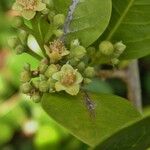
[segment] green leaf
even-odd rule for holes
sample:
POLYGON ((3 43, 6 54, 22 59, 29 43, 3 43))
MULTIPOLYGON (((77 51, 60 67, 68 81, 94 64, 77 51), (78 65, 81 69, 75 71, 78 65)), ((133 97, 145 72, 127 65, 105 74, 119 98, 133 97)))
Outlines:
POLYGON ((115 96, 104 94, 94 95, 90 95, 90 96, 92 100, 95 104, 96 105, 95 112, 95 117, 88 111, 83 95, 73 96, 57 93, 58 94, 45 94, 42 99, 42 106, 45 111, 57 122, 64 127, 69 130, 69 132, 84 142, 91 146, 95 146, 96 145, 105 137, 112 134, 127 123, 131 121, 140 117, 140 115, 136 110, 136 109, 129 104, 125 99, 115 96))
POLYGON ((133 123, 127 126, 121 130, 105 140, 103 141, 105 142, 98 144, 100 145, 96 147, 95 150, 130 150, 146 150, 150 145, 150 115, 145 117, 144 118, 133 123))
MULTIPOLYGON (((71 43, 69 42, 74 39, 79 39, 79 40, 83 46, 87 47, 97 40, 99 37, 104 31, 109 23, 111 12, 112 7, 111 0, 79 0, 79 2, 77 5, 73 15, 73 19, 72 19, 66 39, 67 39, 67 43, 71 43)), ((62 10, 63 11, 59 11, 64 13, 63 9, 68 11, 69 10, 70 0, 65 1, 65 3, 61 0, 55 0, 57 5, 56 4, 58 10, 62 10)))
POLYGON ((103 37, 104 39, 116 41, 120 41, 122 40, 127 46, 127 48, 121 58, 124 59, 130 59, 139 58, 144 56, 150 54, 150 5, 150 1, 148 0, 112 0, 113 4, 112 18, 111 19, 110 24, 107 31, 105 33, 103 37))

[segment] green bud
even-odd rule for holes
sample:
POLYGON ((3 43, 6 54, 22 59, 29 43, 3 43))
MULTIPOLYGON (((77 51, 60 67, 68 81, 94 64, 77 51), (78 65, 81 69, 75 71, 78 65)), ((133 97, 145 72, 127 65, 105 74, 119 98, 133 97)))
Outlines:
POLYGON ((23 53, 24 52, 25 52, 24 46, 23 45, 18 45, 15 49, 17 55, 18 53, 18 55, 23 53))
POLYGON ((30 81, 31 79, 31 72, 29 71, 25 70, 21 73, 20 80, 20 81, 24 83, 30 81))
POLYGON ((29 71, 31 70, 31 65, 29 63, 25 63, 24 68, 24 70, 29 71))
POLYGON ((42 74, 40 74, 40 80, 43 81, 47 80, 46 76, 42 74))
POLYGON ((95 76, 95 69, 92 67, 87 67, 84 72, 85 76, 91 78, 95 76))
POLYGON ((8 46, 11 48, 15 48, 19 42, 17 37, 15 36, 11 37, 8 39, 8 46))
POLYGON ((119 63, 119 59, 115 58, 111 59, 111 62, 113 65, 117 65, 119 63))
POLYGON ((115 50, 115 54, 118 56, 119 56, 123 53, 126 48, 126 45, 122 43, 122 40, 121 42, 117 42, 114 46, 115 50))
POLYGON ((37 90, 39 87, 40 80, 34 80, 33 79, 32 84, 37 90))
POLYGON ((84 57, 86 53, 86 49, 82 46, 78 46, 76 47, 72 49, 71 48, 70 55, 72 58, 80 59, 84 57))
POLYGON ((45 73, 45 76, 48 78, 50 78, 53 74, 57 72, 58 70, 57 66, 53 64, 51 64, 47 69, 45 73))
POLYGON ((32 96, 31 99, 34 101, 32 102, 39 103, 41 100, 41 94, 40 96, 39 92, 35 92, 32 96))
POLYGON ((64 34, 63 30, 57 29, 59 30, 55 30, 53 31, 56 37, 60 37, 64 34))
POLYGON ((50 21, 52 21, 55 15, 55 12, 54 11, 50 11, 48 15, 49 22, 50 21))
POLYGON ((112 55, 114 51, 114 47, 112 43, 108 41, 104 41, 102 42, 101 42, 99 46, 99 50, 102 54, 107 55, 112 55))
POLYGON ((80 62, 77 67, 77 68, 81 73, 85 68, 85 63, 84 62, 80 62))
POLYGON ((54 4, 52 0, 43 0, 43 2, 47 5, 49 9, 52 9, 54 6, 54 4))
POLYGON ((76 59, 71 59, 70 61, 69 59, 69 64, 72 66, 77 66, 79 61, 76 59))
POLYGON ((23 24, 23 20, 22 17, 17 16, 13 18, 12 25, 13 27, 18 28, 23 24))
POLYGON ((48 92, 49 90, 49 83, 46 81, 41 81, 39 84, 39 91, 42 92, 48 92))
POLYGON ((90 57, 91 56, 95 55, 96 49, 94 47, 91 47, 87 48, 87 53, 90 57))
POLYGON ((18 36, 21 41, 22 44, 26 44, 27 42, 28 34, 23 30, 20 31, 18 36))
POLYGON ((53 93, 54 91, 56 81, 54 79, 50 78, 48 79, 49 87, 49 93, 53 93))
POLYGON ((81 45, 80 44, 80 43, 78 39, 74 39, 76 40, 72 40, 71 43, 70 47, 73 48, 74 48, 81 45))
POLYGON ((48 60, 47 59, 43 59, 40 63, 39 68, 39 70, 41 74, 45 73, 46 69, 47 71, 48 65, 48 60))
POLYGON ((88 78, 84 78, 84 84, 88 84, 92 82, 92 80, 88 78))
POLYGON ((55 15, 53 19, 54 25, 59 26, 63 25, 65 21, 65 16, 62 14, 58 14, 56 15, 55 15))
POLYGON ((21 92, 25 94, 31 93, 30 92, 32 88, 31 84, 28 82, 25 83, 21 85, 21 92))

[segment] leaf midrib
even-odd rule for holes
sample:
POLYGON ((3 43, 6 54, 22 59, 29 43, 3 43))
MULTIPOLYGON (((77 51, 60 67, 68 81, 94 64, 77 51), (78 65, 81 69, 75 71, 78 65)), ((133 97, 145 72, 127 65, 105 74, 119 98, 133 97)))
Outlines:
POLYGON ((135 0, 131 0, 129 3, 129 6, 128 4, 126 8, 123 13, 123 14, 120 18, 117 23, 108 35, 109 36, 105 39, 110 40, 121 24, 126 15, 133 4, 135 0))

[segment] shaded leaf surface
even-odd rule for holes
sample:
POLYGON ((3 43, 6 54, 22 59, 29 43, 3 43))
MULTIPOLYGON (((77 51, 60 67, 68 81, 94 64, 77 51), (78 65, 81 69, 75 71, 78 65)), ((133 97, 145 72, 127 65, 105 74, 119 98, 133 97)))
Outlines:
POLYGON ((150 145, 150 115, 124 128, 109 138, 105 141, 95 148, 95 150, 129 150, 146 150, 150 145))
MULTIPOLYGON (((79 2, 76 7, 75 11, 73 15, 73 18, 71 22, 70 27, 68 30, 67 38, 67 42, 70 43, 71 40, 75 39, 79 39, 82 44, 83 45, 87 47, 88 46, 98 39, 98 38, 104 31, 109 23, 111 12, 112 7, 111 0, 104 0, 106 1, 100 0, 79 0, 79 2)), ((66 15, 66 9, 68 12, 69 8, 69 4, 70 5, 72 1, 70 0, 65 1, 59 0, 55 0, 56 9, 60 11, 59 12, 65 13, 66 15)))
POLYGON ((121 127, 125 124, 131 121, 140 117, 140 114, 125 100, 119 97, 114 96, 105 94, 95 95, 90 95, 92 99, 96 106, 95 111, 95 117, 91 116, 90 112, 88 111, 84 101, 83 95, 81 95, 73 97, 68 95, 60 94, 56 93, 58 94, 45 94, 42 99, 42 106, 45 111, 57 122, 64 127, 69 130, 69 132, 84 142, 91 146, 95 146, 96 145, 106 136, 110 135, 121 127))
POLYGON ((121 41, 121 40, 127 45, 127 49, 126 50, 122 56, 122 59, 128 59, 139 58, 146 55, 150 54, 150 5, 150 1, 148 0, 112 0, 113 4, 112 18, 111 19, 110 24, 107 31, 105 33, 103 38, 105 39, 117 41, 121 41))

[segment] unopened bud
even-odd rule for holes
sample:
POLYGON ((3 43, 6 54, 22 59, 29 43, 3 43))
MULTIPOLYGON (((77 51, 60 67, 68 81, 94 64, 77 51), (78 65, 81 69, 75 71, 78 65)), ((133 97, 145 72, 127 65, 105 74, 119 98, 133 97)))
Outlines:
POLYGON ((55 15, 55 12, 54 11, 50 11, 48 15, 49 22, 50 21, 52 21, 55 15))
POLYGON ((8 46, 11 48, 15 48, 19 42, 17 37, 15 36, 11 37, 8 39, 8 46))
POLYGON ((18 53, 18 55, 23 53, 24 52, 25 52, 24 46, 23 45, 18 45, 15 49, 17 55, 18 53))
POLYGON ((34 80, 33 79, 32 84, 37 90, 39 87, 40 80, 34 80))
POLYGON ((71 43, 70 47, 73 48, 74 48, 80 45, 80 43, 78 39, 74 39, 76 40, 72 40, 71 43))
POLYGON ((39 84, 39 88, 40 92, 48 92, 49 90, 49 85, 47 81, 41 81, 39 84))
POLYGON ((118 55, 118 56, 122 54, 126 48, 126 45, 122 43, 122 40, 121 42, 117 42, 114 46, 116 55, 118 55))
POLYGON ((94 77, 95 73, 95 71, 93 67, 87 67, 84 72, 85 76, 90 78, 94 77))
POLYGON ((65 21, 65 16, 62 14, 58 14, 56 15, 55 15, 53 19, 54 25, 59 26, 63 25, 65 21))
POLYGON ((25 83, 21 85, 21 92, 25 94, 31 93, 30 92, 32 88, 31 84, 28 82, 25 83))
POLYGON ((64 34, 63 30, 59 30, 61 29, 53 31, 56 37, 60 37, 64 34))
POLYGON ((35 92, 32 96, 31 99, 34 101, 32 102, 39 103, 41 100, 41 94, 40 96, 39 92, 35 92))
POLYGON ((54 4, 52 0, 43 0, 43 1, 47 6, 50 10, 51 9, 54 7, 54 4))
POLYGON ((119 59, 115 58, 111 59, 111 62, 113 65, 117 65, 119 63, 119 59))
POLYGON ((92 80, 88 78, 84 78, 84 84, 88 84, 92 82, 92 80))
POLYGON ((104 41, 102 42, 101 42, 99 46, 99 50, 102 54, 107 55, 112 55, 114 51, 114 47, 112 43, 108 41, 104 41))
POLYGON ((24 70, 29 71, 30 71, 31 67, 32 66, 28 63, 25 63, 24 68, 23 66, 24 70))
POLYGON ((48 78, 50 78, 53 74, 57 72, 58 70, 57 66, 53 64, 51 64, 47 69, 45 73, 45 76, 48 78))
POLYGON ((24 31, 22 30, 20 31, 18 36, 21 41, 22 44, 26 44, 27 42, 28 34, 24 31))
POLYGON ((77 68, 81 73, 85 68, 85 63, 84 62, 80 62, 77 67, 77 68))
POLYGON ((82 46, 78 46, 76 47, 72 49, 71 48, 70 55, 73 59, 74 58, 79 59, 83 58, 86 54, 86 49, 82 46))
POLYGON ((31 72, 29 71, 25 70, 21 73, 20 80, 20 81, 24 83, 30 81, 31 79, 31 72))
POLYGON ((13 18, 12 25, 13 27, 18 28, 23 24, 23 19, 21 17, 17 16, 13 18))

